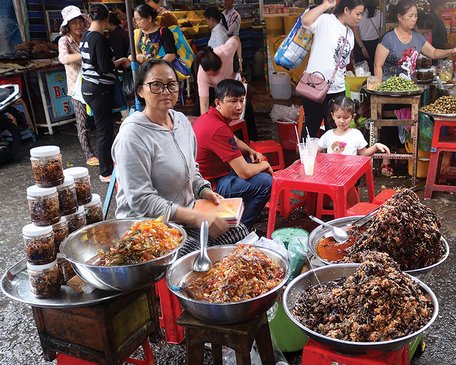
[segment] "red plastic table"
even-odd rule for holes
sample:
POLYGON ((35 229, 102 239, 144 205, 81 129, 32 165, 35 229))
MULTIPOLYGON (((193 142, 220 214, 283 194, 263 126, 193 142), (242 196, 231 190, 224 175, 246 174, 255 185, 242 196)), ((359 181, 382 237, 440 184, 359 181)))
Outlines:
MULTIPOLYGON (((334 212, 335 218, 345 217, 347 209, 347 193, 356 183, 358 179, 365 175, 367 183, 369 201, 372 202, 374 195, 374 186, 372 169, 371 164, 371 158, 366 156, 351 156, 320 153, 316 158, 314 174, 311 176, 306 176, 304 172, 304 167, 299 160, 294 163, 286 169, 274 173, 271 192, 269 217, 268 222, 267 237, 270 238, 275 226, 278 201, 282 191, 296 190, 303 191, 307 193, 324 193, 331 197, 334 203, 334 212)), ((316 194, 308 194, 312 196, 316 194)))

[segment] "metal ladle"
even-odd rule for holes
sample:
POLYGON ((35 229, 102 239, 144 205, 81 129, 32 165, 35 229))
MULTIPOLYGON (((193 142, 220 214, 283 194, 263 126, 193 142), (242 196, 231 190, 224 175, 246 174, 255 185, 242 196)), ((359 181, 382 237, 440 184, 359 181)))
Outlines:
POLYGON ((341 228, 331 225, 311 215, 309 218, 317 223, 321 224, 322 225, 331 229, 332 235, 334 238, 338 243, 342 243, 348 240, 348 235, 346 231, 341 228))
POLYGON ((212 262, 207 253, 208 233, 208 223, 205 219, 201 224, 200 238, 201 246, 199 255, 196 258, 193 263, 192 269, 196 272, 205 272, 209 270, 212 266, 212 262))

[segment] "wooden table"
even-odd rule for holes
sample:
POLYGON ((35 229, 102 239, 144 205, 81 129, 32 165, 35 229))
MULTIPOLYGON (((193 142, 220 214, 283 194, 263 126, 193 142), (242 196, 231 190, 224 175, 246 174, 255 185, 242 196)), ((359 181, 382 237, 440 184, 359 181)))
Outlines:
POLYGON ((267 237, 270 238, 275 226, 279 198, 281 195, 282 191, 298 190, 308 193, 324 193, 331 197, 334 203, 334 218, 345 217, 347 209, 347 193, 364 174, 365 174, 367 183, 369 201, 372 202, 374 195, 374 187, 373 176, 370 157, 362 156, 353 156, 319 153, 316 158, 314 174, 311 176, 306 176, 304 172, 304 167, 299 160, 295 162, 286 169, 274 173, 273 178, 270 202, 270 208, 267 232, 267 237))

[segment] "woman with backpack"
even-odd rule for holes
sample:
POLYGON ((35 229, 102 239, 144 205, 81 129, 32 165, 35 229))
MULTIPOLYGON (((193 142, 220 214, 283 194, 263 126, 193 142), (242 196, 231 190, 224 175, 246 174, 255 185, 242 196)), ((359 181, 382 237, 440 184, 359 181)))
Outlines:
POLYGON ((172 32, 166 27, 162 27, 155 21, 158 15, 157 11, 145 4, 141 4, 134 9, 134 19, 139 29, 136 29, 134 35, 137 61, 141 64, 149 59, 160 58, 171 63, 175 60, 177 51, 174 38, 172 32), (159 52, 162 46, 164 50, 164 55, 160 57, 159 52))

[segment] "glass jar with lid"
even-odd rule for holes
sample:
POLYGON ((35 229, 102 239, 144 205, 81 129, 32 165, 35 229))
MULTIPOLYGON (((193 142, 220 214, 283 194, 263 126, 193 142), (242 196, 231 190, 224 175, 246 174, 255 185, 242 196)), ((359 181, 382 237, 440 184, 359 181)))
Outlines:
POLYGON ((64 179, 62 160, 62 157, 60 153, 60 148, 57 146, 43 146, 39 147, 33 148, 30 151, 31 158, 32 174, 36 185, 40 187, 50 187, 59 185, 63 183, 64 179))
POLYGON ((60 215, 59 202, 57 190, 55 187, 49 188, 41 188, 35 185, 28 187, 27 190, 27 199, 32 222, 40 226, 51 225, 57 223, 60 219, 60 215))
POLYGON ((54 261, 45 265, 34 265, 27 262, 27 268, 31 290, 32 294, 39 298, 49 298, 55 296, 60 292, 61 284, 61 273, 59 269, 57 264, 57 260, 54 261))
POLYGON ((63 183, 57 187, 58 196, 59 200, 59 207, 61 215, 66 215, 74 213, 77 211, 78 207, 76 191, 74 178, 68 174, 65 178, 63 183))
POLYGON ((77 202, 79 206, 86 204, 90 202, 92 194, 91 191, 90 176, 87 168, 83 167, 75 167, 69 168, 64 170, 65 176, 72 176, 74 179, 76 191, 77 198, 77 202))
POLYGON ((69 233, 71 233, 85 226, 86 224, 86 220, 85 211, 83 206, 79 206, 77 212, 69 215, 65 216, 66 220, 67 220, 69 233))
POLYGON ((61 243, 69 234, 68 222, 67 221, 65 217, 61 217, 60 220, 56 224, 52 225, 52 229, 54 233, 54 243, 56 251, 57 252, 59 252, 59 248, 61 243))
POLYGON ((103 212, 101 200, 100 196, 97 194, 92 194, 92 198, 90 202, 89 203, 84 205, 84 206, 86 217, 87 224, 92 224, 103 220, 103 212))
POLYGON ((51 226, 37 226, 34 224, 25 225, 22 230, 23 239, 25 246, 25 252, 27 260, 29 263, 38 265, 47 264, 55 260, 56 254, 54 239, 54 234, 51 226))

